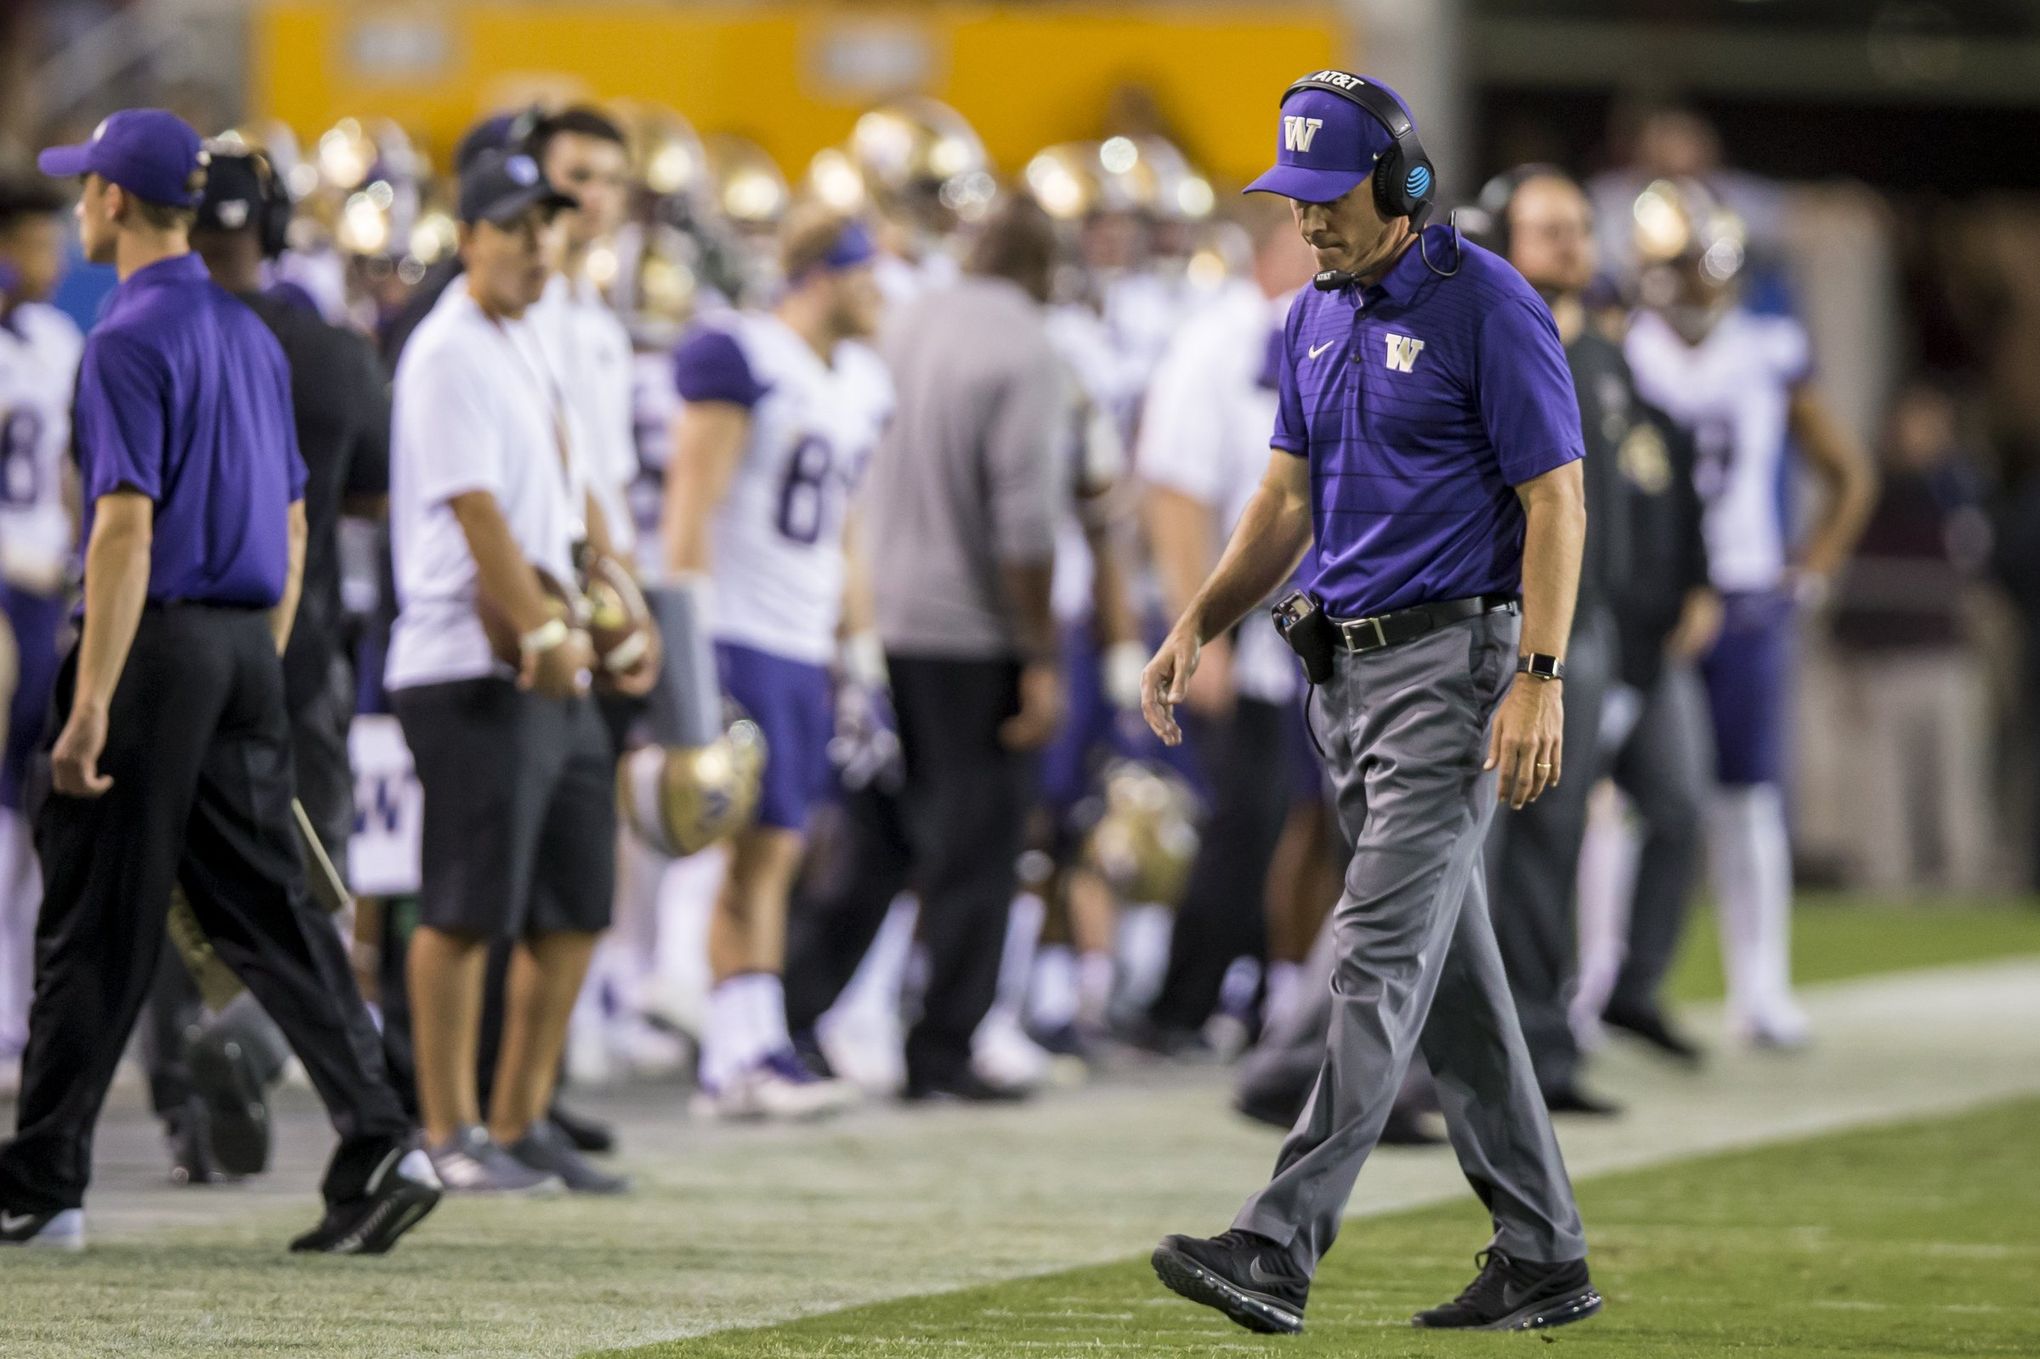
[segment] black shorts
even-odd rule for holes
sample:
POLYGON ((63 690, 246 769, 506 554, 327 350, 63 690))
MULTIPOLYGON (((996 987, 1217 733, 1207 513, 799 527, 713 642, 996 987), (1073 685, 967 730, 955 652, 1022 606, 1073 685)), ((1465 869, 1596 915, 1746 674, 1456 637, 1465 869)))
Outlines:
POLYGON ((610 924, 614 894, 616 802, 611 742, 593 699, 555 700, 520 691, 511 681, 489 678, 413 687, 391 694, 424 794, 420 923, 445 931, 510 938, 550 932, 599 932, 610 924))

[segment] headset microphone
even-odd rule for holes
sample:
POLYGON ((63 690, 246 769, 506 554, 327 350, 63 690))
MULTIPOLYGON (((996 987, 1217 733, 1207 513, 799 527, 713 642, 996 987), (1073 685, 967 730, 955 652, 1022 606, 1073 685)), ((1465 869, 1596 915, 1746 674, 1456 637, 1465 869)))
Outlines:
POLYGON ((1358 280, 1358 276, 1349 272, 1334 270, 1324 270, 1314 276, 1312 282, 1314 288, 1323 291, 1335 291, 1354 285, 1358 280))

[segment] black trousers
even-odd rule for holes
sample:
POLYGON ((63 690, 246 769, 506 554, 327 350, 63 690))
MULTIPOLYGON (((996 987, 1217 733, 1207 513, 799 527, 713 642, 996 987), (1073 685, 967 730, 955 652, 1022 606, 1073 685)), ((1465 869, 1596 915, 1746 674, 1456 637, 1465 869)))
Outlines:
MULTIPOLYGON (((208 1021, 196 985, 175 949, 167 949, 141 1028, 142 1054, 147 1069, 152 1109, 168 1123, 180 1118, 195 1093, 186 1056, 190 1038, 206 1028, 236 1039, 254 1058, 264 1085, 279 1079, 289 1054, 287 1041, 258 1003, 245 993, 208 1021)), ((347 737, 355 702, 353 666, 337 654, 330 659, 326 684, 288 717, 295 792, 327 856, 344 875, 354 816, 354 792, 347 737)))
POLYGON ((1160 1026, 1191 1029, 1202 1026, 1216 1007, 1226 971, 1237 958, 1266 956, 1265 890, 1268 871, 1291 801, 1290 749, 1284 706, 1242 698, 1225 721, 1202 723, 1195 735, 1215 794, 1172 934, 1169 960, 1161 990, 1149 1008, 1150 1018, 1160 1026))
POLYGON ((817 844, 790 907, 784 978, 789 1027, 796 1034, 813 1029, 847 986, 874 941, 895 898, 909 886, 914 860, 902 796, 872 784, 849 793, 840 804, 821 813, 832 821, 825 844, 817 844))
MULTIPOLYGON (((292 768, 280 668, 262 612, 186 605, 147 608, 109 708, 109 736, 99 767, 114 785, 97 800, 47 795, 34 818, 46 889, 37 931, 38 966, 15 1139, 0 1149, 0 1205, 37 1212, 78 1206, 89 1181, 92 1131, 123 1048, 157 973, 172 882, 181 880, 215 949, 280 1026, 327 1106, 340 1141, 321 1187, 329 1203, 358 1196, 381 1161, 412 1133, 385 1071, 377 1035, 356 990, 339 939, 307 893, 291 820, 292 768)), ((77 663, 73 652, 59 673, 55 733, 68 716, 77 663)), ((47 787, 47 749, 39 773, 47 787)))
POLYGON ((993 1003, 1020 851, 1039 773, 1036 756, 1009 751, 999 742, 998 727, 1018 710, 1020 666, 1013 660, 966 660, 887 654, 906 774, 900 825, 887 827, 881 807, 867 805, 851 832, 865 839, 850 850, 850 859, 869 861, 873 875, 850 874, 840 895, 804 902, 795 951, 788 958, 789 1019, 797 1026, 814 1022, 820 997, 848 980, 904 876, 921 897, 919 933, 929 964, 920 1014, 906 1037, 906 1064, 910 1079, 944 1079, 968 1068, 972 1036, 993 1003))

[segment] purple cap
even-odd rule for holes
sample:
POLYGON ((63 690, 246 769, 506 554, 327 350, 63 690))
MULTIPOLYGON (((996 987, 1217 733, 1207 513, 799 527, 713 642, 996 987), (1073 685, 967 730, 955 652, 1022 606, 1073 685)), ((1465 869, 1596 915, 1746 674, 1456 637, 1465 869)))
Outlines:
POLYGON ((174 114, 162 109, 131 109, 117 112, 104 119, 85 143, 48 148, 39 154, 37 164, 42 173, 59 179, 95 174, 146 201, 180 207, 197 204, 204 184, 199 172, 205 163, 200 136, 189 124, 174 114))
MULTIPOLYGON (((1395 138, 1381 120, 1349 100, 1325 89, 1305 88, 1282 101, 1277 131, 1278 163, 1247 186, 1244 192, 1274 193, 1305 202, 1327 203, 1338 199, 1371 176, 1376 160, 1395 146, 1395 138)), ((1379 82, 1367 81, 1396 102, 1407 113, 1407 106, 1395 92, 1379 82)), ((1338 72, 1318 73, 1355 79, 1338 72)))

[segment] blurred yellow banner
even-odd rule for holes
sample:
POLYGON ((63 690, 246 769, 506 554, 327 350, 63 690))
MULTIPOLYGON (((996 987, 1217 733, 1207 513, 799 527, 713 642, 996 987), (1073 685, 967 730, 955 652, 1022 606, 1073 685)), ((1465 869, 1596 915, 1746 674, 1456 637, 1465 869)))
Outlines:
POLYGON ((282 3, 260 8, 253 19, 252 108, 311 136, 345 115, 391 117, 422 141, 439 164, 463 128, 483 113, 536 100, 627 97, 668 103, 702 129, 753 137, 796 176, 816 150, 842 140, 859 110, 880 98, 912 90, 955 105, 977 128, 998 165, 1013 171, 1044 144, 1116 131, 1163 131, 1222 182, 1251 178, 1272 155, 1275 100, 1287 81, 1349 53, 1338 14, 1318 5, 932 5, 910 8, 781 3, 731 8, 672 8, 650 4, 442 3, 403 4, 282 3))

